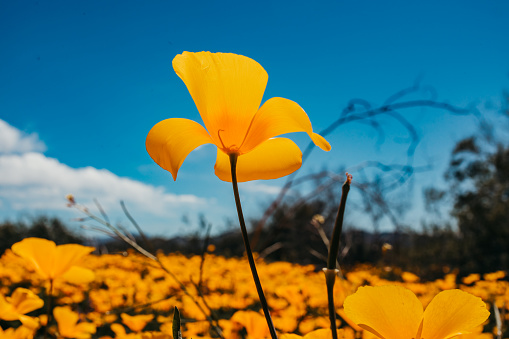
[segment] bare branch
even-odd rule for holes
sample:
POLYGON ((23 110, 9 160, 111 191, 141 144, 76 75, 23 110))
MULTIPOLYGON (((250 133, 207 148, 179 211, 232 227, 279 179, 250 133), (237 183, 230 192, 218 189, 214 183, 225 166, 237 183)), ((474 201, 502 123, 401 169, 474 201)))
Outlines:
MULTIPOLYGON (((362 168, 373 166, 387 172, 394 171, 398 173, 384 189, 395 189, 408 180, 417 171, 413 164, 413 156, 419 141, 419 137, 413 125, 398 111, 413 108, 430 108, 444 111, 456 115, 472 115, 477 118, 481 126, 485 127, 486 123, 480 113, 474 108, 463 108, 435 100, 436 94, 432 87, 421 87, 417 81, 414 85, 397 92, 386 99, 383 105, 374 108, 366 99, 354 99, 350 100, 337 119, 319 133, 323 136, 327 136, 341 126, 353 122, 366 122, 378 132, 378 143, 385 138, 380 123, 374 119, 379 116, 387 116, 400 124, 409 133, 409 141, 406 152, 406 164, 386 165, 378 162, 366 162, 355 167, 362 168), (420 92, 428 92, 432 99, 401 100, 410 95, 420 92)), ((252 240, 253 248, 258 243, 261 232, 265 224, 282 202, 291 188, 297 183, 296 172, 288 176, 286 182, 276 197, 265 211, 263 215, 256 225, 252 240)), ((311 141, 303 152, 302 161, 305 162, 315 147, 311 141)), ((388 214, 393 223, 397 222, 387 206, 382 206, 382 210, 388 214)), ((419 167, 419 172, 430 167, 419 167)), ((366 189, 357 182, 356 186, 366 189)), ((373 192, 368 195, 374 197, 373 192)))

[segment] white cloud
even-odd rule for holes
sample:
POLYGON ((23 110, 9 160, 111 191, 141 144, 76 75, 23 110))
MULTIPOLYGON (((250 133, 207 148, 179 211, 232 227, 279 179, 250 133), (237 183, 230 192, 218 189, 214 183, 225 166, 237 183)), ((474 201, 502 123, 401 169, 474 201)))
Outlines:
POLYGON ((75 169, 61 163, 57 159, 49 158, 40 153, 31 152, 20 155, 16 154, 0 155, 0 200, 14 210, 31 209, 46 209, 57 210, 66 208, 64 198, 68 194, 73 194, 80 202, 89 203, 96 197, 105 208, 112 208, 117 207, 120 199, 135 206, 137 210, 150 213, 156 216, 162 216, 177 210, 178 206, 187 205, 198 205, 205 204, 205 200, 192 195, 177 195, 165 192, 163 188, 149 185, 127 178, 119 177, 109 171, 88 167, 75 169))
POLYGON ((261 183, 259 182, 251 181, 249 182, 243 183, 239 185, 239 189, 245 192, 256 193, 258 193, 270 195, 275 195, 279 194, 282 188, 278 186, 273 186, 261 183))
POLYGON ((154 223, 161 223, 174 221, 179 219, 184 212, 196 212, 214 201, 191 195, 179 195, 166 192, 164 188, 150 185, 131 179, 118 176, 107 170, 90 167, 78 168, 72 168, 60 162, 56 159, 45 156, 42 152, 47 148, 35 133, 28 135, 0 120, 0 207, 0 217, 6 217, 21 213, 61 215, 68 215, 65 196, 72 193, 78 202, 90 207, 94 206, 93 199, 97 199, 108 213, 119 210, 119 203, 122 199, 134 215, 146 217, 154 223))
POLYGON ((36 133, 28 134, 24 133, 0 119, 0 154, 5 153, 23 153, 35 151, 36 152, 44 152, 46 148, 45 144, 41 141, 36 133))

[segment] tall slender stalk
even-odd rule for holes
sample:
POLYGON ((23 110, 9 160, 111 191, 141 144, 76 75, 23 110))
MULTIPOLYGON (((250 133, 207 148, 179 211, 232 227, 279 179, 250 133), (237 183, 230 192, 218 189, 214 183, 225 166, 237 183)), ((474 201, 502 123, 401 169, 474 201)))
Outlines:
POLYGON ((343 220, 346 204, 347 197, 349 192, 352 176, 347 173, 347 178, 342 187, 342 192, 341 199, 330 243, 327 266, 324 270, 326 280, 330 326, 333 339, 338 339, 336 324, 336 312, 334 302, 334 293, 333 295, 334 286, 338 269, 336 268, 337 258, 339 250, 340 238, 342 231, 343 220))
POLYGON ((53 279, 49 279, 49 289, 48 287, 46 291, 47 293, 47 321, 44 333, 44 338, 46 339, 48 335, 49 331, 49 327, 52 320, 53 304, 53 279))
POLYGON ((238 189, 236 170, 238 154, 230 154, 230 158, 232 181, 233 190, 242 234, 248 259, 252 274, 263 310, 269 328, 270 334, 272 339, 277 339, 276 331, 271 318, 268 306, 258 274, 250 245, 241 205, 238 189))

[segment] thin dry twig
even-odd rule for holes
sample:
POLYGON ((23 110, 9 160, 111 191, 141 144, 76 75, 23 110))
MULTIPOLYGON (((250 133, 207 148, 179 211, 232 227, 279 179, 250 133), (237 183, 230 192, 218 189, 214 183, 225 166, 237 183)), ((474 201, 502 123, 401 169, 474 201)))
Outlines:
MULTIPOLYGON (((73 197, 69 202, 68 206, 75 208, 86 215, 86 216, 104 226, 109 230, 117 237, 132 247, 141 254, 157 263, 159 267, 171 277, 179 286, 186 296, 188 295, 209 322, 214 330, 216 331, 217 335, 224 339, 222 331, 217 320, 215 320, 203 309, 202 305, 195 300, 193 296, 182 282, 178 279, 176 275, 166 267, 158 257, 152 254, 139 245, 134 238, 132 239, 123 233, 119 231, 119 229, 111 224, 108 220, 107 215, 105 219, 104 217, 106 214, 99 203, 95 200, 94 200, 104 219, 101 219, 91 212, 86 207, 76 203, 73 197)), ((213 314, 213 310, 206 306, 209 310, 210 314, 213 314)))
MULTIPOLYGON (((365 121, 378 131, 379 135, 379 141, 384 139, 383 130, 375 119, 373 118, 384 115, 393 119, 409 132, 410 141, 406 152, 407 160, 405 165, 397 165, 401 173, 396 179, 393 186, 400 185, 409 179, 415 171, 413 164, 413 157, 416 148, 419 142, 419 138, 416 129, 403 115, 397 111, 401 110, 415 108, 430 108, 445 111, 455 115, 472 115, 477 118, 481 126, 487 125, 481 114, 474 108, 463 108, 455 106, 445 102, 436 101, 436 94, 433 88, 429 87, 420 87, 418 80, 414 85, 399 91, 388 97, 382 105, 374 108, 369 102, 363 99, 354 99, 350 100, 337 119, 318 134, 326 136, 341 126, 348 123, 365 121), (431 94, 432 99, 424 99, 399 101, 410 95, 421 91, 431 94)), ((263 215, 256 225, 252 240, 253 248, 257 245, 263 228, 267 221, 281 204, 287 194, 297 181, 295 172, 288 176, 286 182, 276 197, 265 211, 263 215)), ((302 161, 304 163, 314 149, 314 145, 311 141, 303 152, 302 161)), ((393 167, 378 163, 377 166, 386 170, 393 167)), ((364 164, 364 166, 369 166, 374 164, 364 164)), ((387 211, 386 206, 382 210, 387 211)), ((390 218, 394 223, 394 218, 390 218)))
POLYGON ((154 253, 154 248, 152 244, 148 239, 143 231, 139 225, 129 212, 123 200, 121 200, 120 203, 121 207, 123 211, 126 216, 136 229, 143 240, 145 244, 145 246, 149 247, 150 251, 154 253))

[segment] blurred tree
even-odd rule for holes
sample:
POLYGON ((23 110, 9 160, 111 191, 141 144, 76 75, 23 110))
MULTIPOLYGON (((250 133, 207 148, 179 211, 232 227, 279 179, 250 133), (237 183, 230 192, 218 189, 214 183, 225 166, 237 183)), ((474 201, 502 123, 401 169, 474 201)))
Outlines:
POLYGON ((84 239, 69 229, 62 221, 57 218, 49 218, 45 216, 41 216, 31 220, 29 227, 23 221, 13 222, 15 223, 7 221, 0 224, 0 254, 1 254, 15 243, 27 237, 36 237, 48 239, 53 241, 57 244, 75 243, 82 244, 84 239))
POLYGON ((0 254, 2 254, 5 250, 9 248, 15 243, 23 239, 23 234, 26 233, 26 226, 21 223, 14 223, 7 221, 0 224, 0 254))
POLYGON ((477 138, 472 137, 459 141, 453 151, 449 168, 446 174, 446 178, 450 184, 450 190, 449 194, 453 196, 454 206, 451 214, 456 218, 461 241, 461 267, 468 271, 486 272, 509 267, 509 147, 498 144, 493 152, 483 151, 477 138))

